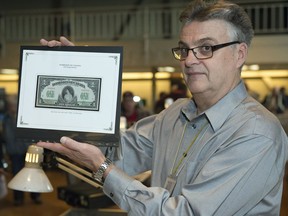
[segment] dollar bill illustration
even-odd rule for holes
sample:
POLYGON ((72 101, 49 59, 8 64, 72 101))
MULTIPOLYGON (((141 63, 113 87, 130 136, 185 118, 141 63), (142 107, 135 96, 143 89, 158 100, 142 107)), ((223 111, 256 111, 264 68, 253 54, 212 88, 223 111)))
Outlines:
POLYGON ((99 111, 100 98, 101 86, 101 78, 94 78, 72 77, 54 76, 38 75, 37 78, 36 101, 36 107, 51 108, 55 108, 84 110, 99 111))

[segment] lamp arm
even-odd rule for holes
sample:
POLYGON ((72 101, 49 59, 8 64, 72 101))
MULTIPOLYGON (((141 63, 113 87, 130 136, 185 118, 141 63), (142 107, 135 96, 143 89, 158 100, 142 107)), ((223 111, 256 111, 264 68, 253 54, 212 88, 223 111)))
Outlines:
POLYGON ((61 158, 56 156, 55 158, 57 162, 58 162, 56 166, 66 172, 80 179, 93 186, 97 188, 103 188, 102 183, 99 182, 93 179, 92 181, 92 173, 85 170, 65 160, 61 158), (87 176, 89 177, 84 177, 87 176))
MULTIPOLYGON (((80 179, 93 186, 97 188, 103 188, 103 183, 99 182, 92 178, 92 173, 85 170, 78 166, 67 161, 62 158, 55 156, 56 161, 58 162, 56 166, 60 169, 69 173, 80 179)), ((137 175, 133 176, 133 178, 141 182, 143 182, 150 178, 151 174, 151 170, 148 170, 148 171, 141 173, 137 175)))
POLYGON ((89 177, 92 177, 91 173, 83 169, 78 166, 67 161, 62 158, 56 156, 55 158, 57 162, 71 168, 72 169, 73 169, 78 172, 83 173, 81 174, 85 175, 89 177))

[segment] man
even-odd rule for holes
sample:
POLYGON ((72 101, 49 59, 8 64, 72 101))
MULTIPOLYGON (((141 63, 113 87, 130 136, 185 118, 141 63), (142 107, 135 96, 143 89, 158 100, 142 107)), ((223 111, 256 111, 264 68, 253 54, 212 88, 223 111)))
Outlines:
MULTIPOLYGON (((221 1, 213 3, 206 3, 200 0, 195 0, 183 12, 180 17, 183 24, 180 35, 179 47, 173 49, 173 54, 180 62, 186 84, 193 95, 192 99, 179 99, 160 114, 148 117, 139 121, 121 136, 121 147, 122 159, 111 164, 96 146, 80 143, 63 136, 59 144, 39 142, 38 145, 66 155, 75 161, 94 171, 97 180, 103 171, 104 182, 103 191, 119 206, 131 215, 217 215, 221 216, 242 215, 279 215, 282 191, 282 184, 285 164, 287 160, 287 137, 278 120, 258 102, 248 95, 243 82, 240 77, 241 69, 247 57, 248 47, 252 41, 253 33, 251 23, 246 13, 239 6, 221 1), (152 169, 151 187, 147 187, 128 176, 152 169)), ((41 44, 50 46, 73 44, 62 36, 59 41, 47 41, 42 39, 41 44)))

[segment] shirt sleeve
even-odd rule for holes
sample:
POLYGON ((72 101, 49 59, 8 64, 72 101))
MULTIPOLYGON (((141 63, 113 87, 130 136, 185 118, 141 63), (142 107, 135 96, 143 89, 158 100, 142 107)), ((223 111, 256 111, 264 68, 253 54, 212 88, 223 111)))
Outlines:
POLYGON ((104 193, 110 197, 119 207, 129 212, 129 215, 135 215, 139 216, 144 215, 184 215, 180 213, 173 214, 176 212, 182 211, 182 209, 187 209, 190 213, 186 215, 191 215, 191 209, 188 202, 186 201, 184 197, 173 198, 169 198, 170 195, 167 190, 159 187, 148 187, 144 185, 140 182, 128 176, 119 169, 115 168, 110 172, 105 181, 104 188, 104 193), (167 204, 171 199, 179 199, 179 198, 184 200, 178 204, 185 205, 187 207, 181 207, 178 205, 175 209, 175 205, 173 203, 167 204))

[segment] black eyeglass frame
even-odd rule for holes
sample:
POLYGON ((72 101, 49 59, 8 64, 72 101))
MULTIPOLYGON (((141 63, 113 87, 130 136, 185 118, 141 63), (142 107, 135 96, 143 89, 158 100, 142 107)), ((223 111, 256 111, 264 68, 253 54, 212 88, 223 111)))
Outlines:
POLYGON ((235 44, 239 44, 242 42, 238 41, 233 41, 231 42, 225 43, 212 46, 205 45, 203 46, 199 46, 192 48, 182 48, 178 47, 172 48, 172 53, 175 59, 178 60, 182 61, 186 59, 188 57, 189 53, 190 49, 191 50, 193 54, 198 60, 202 60, 212 58, 213 56, 214 51, 215 51, 222 48, 235 44), (200 48, 201 47, 211 47, 212 55, 208 57, 200 58, 197 57, 194 51, 194 49, 200 48), (175 54, 175 52, 181 50, 181 49, 185 49, 187 54, 188 55, 184 58, 177 58, 175 54))

